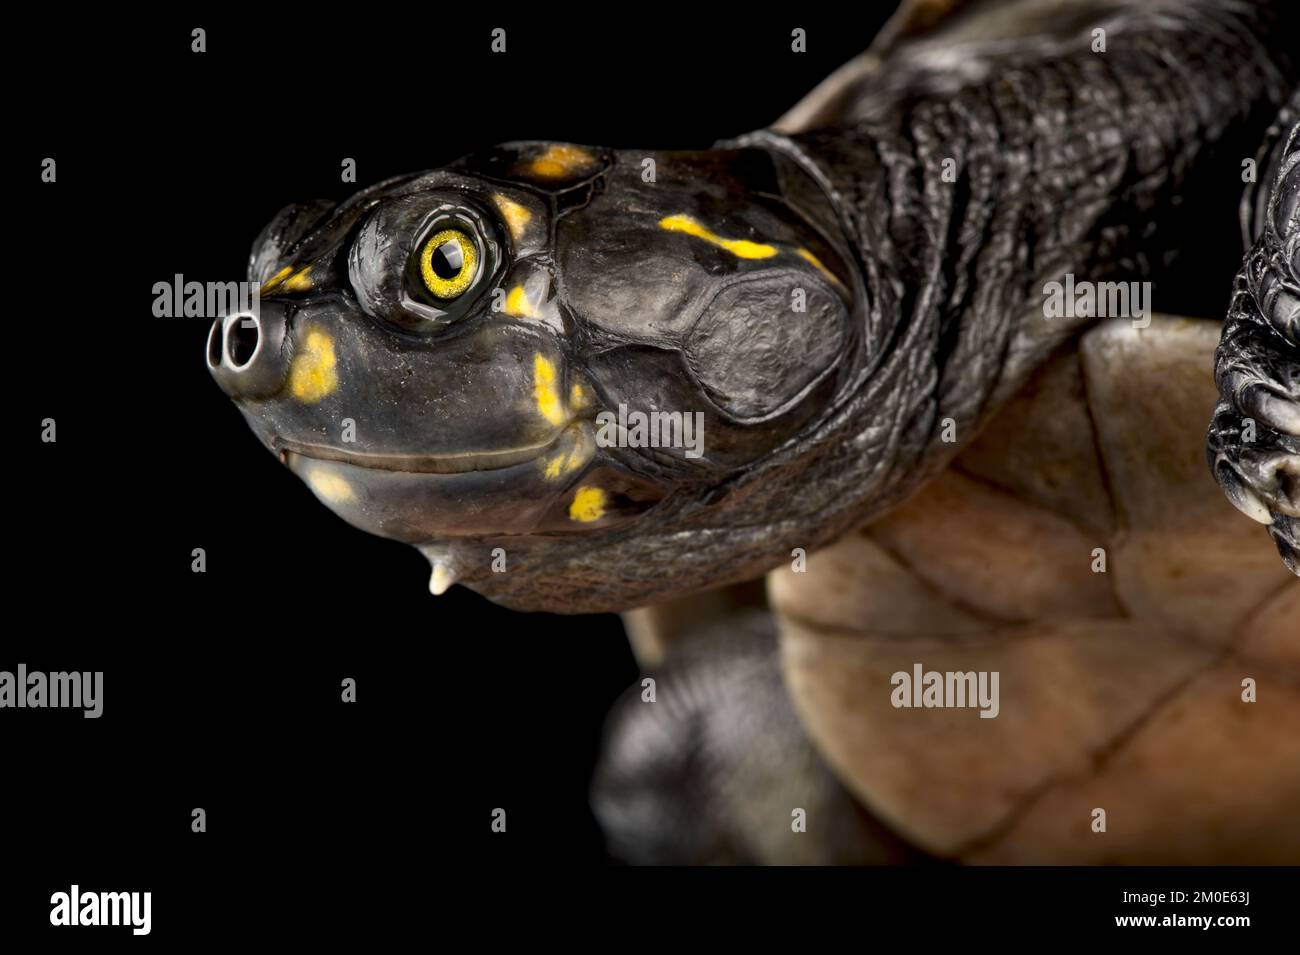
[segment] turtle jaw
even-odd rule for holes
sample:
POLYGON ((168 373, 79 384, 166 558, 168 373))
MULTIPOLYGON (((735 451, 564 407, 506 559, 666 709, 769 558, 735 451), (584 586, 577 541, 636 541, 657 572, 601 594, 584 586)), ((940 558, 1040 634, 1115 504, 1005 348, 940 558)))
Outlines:
POLYGON ((587 494, 584 512, 575 509, 580 487, 598 465, 590 421, 577 419, 558 429, 549 440, 529 447, 442 455, 368 454, 274 438, 268 444, 290 470, 306 483, 319 500, 353 526, 376 535, 418 545, 437 540, 524 535, 582 530, 590 525, 609 526, 613 514, 596 513, 609 508, 605 491, 599 503, 587 494))
POLYGON ((372 467, 344 461, 308 457, 294 452, 286 452, 287 467, 306 484, 320 501, 353 526, 372 534, 414 544, 442 538, 529 533, 546 521, 563 489, 543 487, 536 459, 496 468, 445 473, 372 467))
POLYGON ((291 457, 352 465, 359 468, 389 471, 448 475, 499 470, 532 461, 555 448, 569 431, 584 426, 579 421, 564 429, 557 429, 553 436, 541 443, 526 447, 462 452, 437 455, 361 453, 330 446, 277 438, 270 439, 269 448, 287 465, 291 457))

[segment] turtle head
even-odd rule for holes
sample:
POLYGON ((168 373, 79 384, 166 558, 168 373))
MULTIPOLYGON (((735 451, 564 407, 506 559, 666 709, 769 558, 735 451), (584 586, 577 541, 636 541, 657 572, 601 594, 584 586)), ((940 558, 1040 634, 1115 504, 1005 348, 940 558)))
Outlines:
MULTIPOLYGON (((714 570, 672 580, 673 551, 690 552, 749 471, 800 436, 834 401, 853 338, 847 259, 816 214, 792 199, 780 160, 760 149, 624 154, 556 142, 499 146, 436 171, 382 183, 338 205, 323 202, 287 207, 266 227, 253 248, 249 278, 262 289, 257 313, 228 315, 214 323, 208 339, 208 368, 264 443, 342 518, 367 531, 416 545, 431 559, 436 593, 455 580, 521 609, 613 610, 697 589, 733 576, 738 555, 718 548, 714 570)), ((750 536, 736 543, 749 555, 764 542, 750 536)))

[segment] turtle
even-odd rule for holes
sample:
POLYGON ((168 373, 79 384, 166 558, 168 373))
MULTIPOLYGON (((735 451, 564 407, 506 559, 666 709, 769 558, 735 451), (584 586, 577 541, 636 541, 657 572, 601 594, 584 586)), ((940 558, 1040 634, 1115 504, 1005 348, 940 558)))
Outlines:
POLYGON ((1295 142, 1284 131, 1299 75, 1295 15, 1282 0, 932 0, 905 3, 872 45, 771 126, 697 150, 647 150, 532 141, 499 144, 435 170, 385 180, 346 199, 286 206, 254 241, 248 277, 261 288, 259 308, 218 318, 207 337, 207 366, 261 441, 333 511, 356 527, 417 546, 429 559, 433 594, 459 583, 520 611, 620 612, 651 678, 613 711, 592 802, 618 853, 633 861, 885 862, 927 859, 978 863, 1299 861, 1300 721, 1300 588, 1295 587, 1295 142), (1254 239, 1227 321, 1171 315, 1229 296, 1196 255, 1221 256, 1252 156, 1266 165, 1248 199, 1254 239), (1284 559, 1222 497, 1268 526, 1284 559), (1150 289, 1177 308, 1153 309, 1150 289))

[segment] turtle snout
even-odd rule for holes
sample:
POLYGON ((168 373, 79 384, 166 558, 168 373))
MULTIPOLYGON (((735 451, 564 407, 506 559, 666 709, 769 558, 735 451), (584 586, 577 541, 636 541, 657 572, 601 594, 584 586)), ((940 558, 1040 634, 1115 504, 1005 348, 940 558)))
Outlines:
POLYGON ((210 372, 223 390, 233 399, 264 397, 275 393, 283 386, 287 367, 284 354, 284 345, 286 322, 283 306, 265 301, 255 313, 246 311, 229 314, 213 322, 207 341, 207 364, 210 372))

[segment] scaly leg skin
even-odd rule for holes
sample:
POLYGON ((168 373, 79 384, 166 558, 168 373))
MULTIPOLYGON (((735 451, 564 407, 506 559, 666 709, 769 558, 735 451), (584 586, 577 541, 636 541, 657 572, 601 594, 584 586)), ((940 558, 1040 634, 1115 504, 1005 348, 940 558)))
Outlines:
MULTIPOLYGON (((1277 171, 1254 227, 1257 238, 1238 275, 1233 298, 1216 355, 1215 375, 1221 398, 1215 410, 1208 436, 1208 459, 1213 473, 1233 505, 1266 526, 1288 568, 1300 577, 1300 121, 1300 92, 1296 93, 1280 119, 1277 171)), ((1247 199, 1247 218, 1253 204, 1247 199)))
POLYGON ((750 608, 683 634, 669 646, 663 664, 654 670, 655 701, 647 701, 642 685, 633 686, 613 708, 607 721, 602 755, 592 785, 592 805, 613 857, 632 864, 689 864, 874 865, 930 862, 860 807, 823 762, 802 728, 783 684, 773 617, 768 612, 750 608), (794 828, 796 810, 802 815, 801 828, 794 828))

